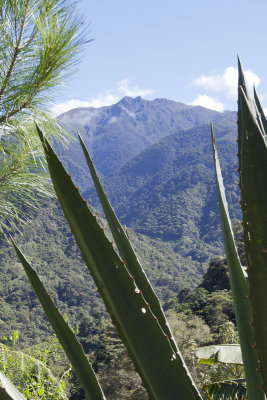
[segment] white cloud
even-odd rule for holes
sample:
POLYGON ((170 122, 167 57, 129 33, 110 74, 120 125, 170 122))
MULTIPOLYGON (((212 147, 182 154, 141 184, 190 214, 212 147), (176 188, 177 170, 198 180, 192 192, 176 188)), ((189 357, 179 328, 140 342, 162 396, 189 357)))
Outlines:
POLYGON ((215 99, 206 95, 199 95, 191 104, 196 106, 197 105, 210 109, 222 112, 224 111, 224 107, 222 103, 215 99))
POLYGON ((108 91, 105 93, 101 93, 95 97, 87 100, 71 99, 63 103, 55 104, 51 110, 52 114, 56 116, 63 113, 75 108, 84 107, 93 107, 97 108, 114 104, 118 102, 122 97, 126 96, 135 97, 140 96, 144 97, 152 95, 155 91, 151 89, 141 89, 137 86, 131 86, 128 79, 124 79, 116 83, 116 87, 114 90, 108 91))
POLYGON ((116 103, 119 99, 119 97, 111 94, 108 94, 104 95, 99 95, 95 98, 90 99, 89 101, 85 101, 78 99, 70 99, 63 103, 56 104, 53 106, 51 111, 53 115, 57 116, 58 115, 66 112, 70 110, 75 108, 88 107, 94 107, 96 108, 109 105, 116 103))
POLYGON ((126 79, 121 80, 123 81, 117 82, 117 89, 122 95, 132 97, 143 96, 141 97, 149 96, 156 92, 152 89, 141 89, 137 86, 129 86, 129 81, 130 80, 126 79))
MULTIPOLYGON (((222 74, 201 75, 192 82, 192 85, 205 88, 207 90, 218 92, 224 92, 230 96, 234 98, 237 94, 238 72, 237 68, 231 66, 226 68, 222 74)), ((249 70, 244 71, 248 85, 257 87, 260 83, 260 79, 253 71, 249 70)))
POLYGON ((52 107, 51 111, 53 115, 58 115, 63 113, 71 109, 81 107, 89 107, 90 105, 90 103, 86 101, 84 101, 77 99, 71 99, 63 103, 56 104, 52 107))

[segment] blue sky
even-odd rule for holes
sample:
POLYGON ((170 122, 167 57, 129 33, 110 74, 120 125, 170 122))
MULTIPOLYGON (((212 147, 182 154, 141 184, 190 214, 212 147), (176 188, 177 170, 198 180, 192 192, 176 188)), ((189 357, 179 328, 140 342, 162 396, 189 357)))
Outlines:
POLYGON ((198 104, 221 111, 227 109, 236 110, 237 62, 237 52, 241 59, 249 82, 256 85, 263 106, 267 108, 267 68, 266 45, 267 31, 266 26, 267 0, 163 0, 99 0, 95 1, 85 0, 78 0, 77 9, 89 24, 87 37, 94 40, 85 47, 81 55, 81 61, 75 74, 62 92, 62 96, 56 98, 55 112, 59 113, 80 106, 93 106, 98 107, 115 103, 126 95, 134 97, 141 95, 144 99, 165 98, 189 104, 198 104))

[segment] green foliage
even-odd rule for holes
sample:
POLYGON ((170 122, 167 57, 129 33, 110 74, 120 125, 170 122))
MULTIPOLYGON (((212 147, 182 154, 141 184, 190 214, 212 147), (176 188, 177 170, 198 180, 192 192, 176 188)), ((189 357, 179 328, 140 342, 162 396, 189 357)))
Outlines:
POLYGON ((37 105, 42 108, 47 104, 47 88, 55 89, 55 85, 62 84, 62 77, 66 77, 75 62, 74 56, 81 45, 81 38, 79 34, 79 22, 73 9, 73 2, 49 1, 40 0, 36 1, 31 0, 15 1, 5 0, 1 2, 0 25, 1 47, 1 87, 0 91, 1 99, 1 112, 0 123, 5 122, 22 111, 28 113, 37 105))
POLYGON ((51 191, 43 165, 41 147, 35 135, 34 121, 38 121, 41 126, 45 126, 51 138, 65 138, 66 134, 56 121, 52 119, 47 112, 51 93, 61 84, 71 71, 77 60, 77 52, 84 42, 80 28, 80 22, 76 15, 73 2, 57 0, 2 0, 0 9, 0 54, 1 58, 0 77, 0 202, 0 235, 11 229, 18 229, 18 221, 23 222, 29 220, 29 210, 39 205, 40 199, 46 196, 51 196, 51 191))
POLYGON ((214 335, 215 341, 215 343, 219 343, 224 344, 222 343, 234 344, 238 343, 239 337, 238 338, 238 333, 236 327, 233 322, 229 321, 220 326, 220 327, 218 332, 214 335))
POLYGON ((16 349, 18 336, 18 332, 14 331, 9 340, 4 338, 8 345, 0 344, 0 369, 12 382, 28 399, 38 399, 60 400, 67 399, 65 381, 68 373, 63 371, 62 376, 58 376, 59 370, 56 377, 51 370, 51 353, 53 353, 53 357, 59 352, 59 344, 51 341, 44 344, 42 350, 39 348, 38 352, 35 350, 30 348, 23 351, 16 349))
POLYGON ((215 361, 213 357, 212 363, 199 364, 199 360, 196 356, 196 351, 199 346, 206 346, 212 343, 237 343, 238 339, 238 334, 236 329, 233 324, 229 322, 219 327, 213 327, 213 331, 217 331, 217 333, 213 333, 209 326, 205 322, 202 318, 191 313, 183 313, 180 311, 168 310, 167 315, 170 326, 181 350, 186 363, 188 366, 194 380, 202 392, 204 398, 206 398, 206 391, 204 388, 214 382, 218 382, 230 379, 236 380, 244 377, 243 368, 241 365, 231 364, 225 364, 215 361))
POLYGON ((216 258, 210 262, 207 270, 203 277, 203 279, 200 285, 199 286, 205 289, 209 292, 213 292, 219 290, 230 290, 230 286, 228 270, 227 268, 226 261, 224 258, 216 258))
POLYGON ((133 363, 128 355, 125 347, 119 338, 117 333, 111 323, 107 323, 102 339, 98 346, 90 356, 92 359, 92 364, 98 375, 102 388, 108 399, 113 400, 148 400, 148 395, 139 376, 136 371, 133 363))
POLYGON ((203 383, 203 377, 202 368, 198 365, 197 360, 195 356, 195 349, 199 346, 207 345, 213 341, 213 338, 209 327, 202 318, 193 314, 186 315, 186 314, 180 312, 178 313, 173 310, 168 310, 166 314, 172 331, 175 339, 177 341, 179 348, 197 386, 201 388, 203 383))
MULTIPOLYGON (((182 291, 178 297, 180 303, 174 299, 167 302, 164 308, 168 310, 167 313, 174 316, 169 320, 172 330, 176 332, 176 337, 184 337, 184 342, 178 340, 179 346, 193 376, 194 381, 202 388, 215 382, 220 382, 231 379, 235 380, 244 377, 243 366, 224 364, 218 362, 208 365, 199 365, 198 361, 195 355, 195 351, 198 346, 213 344, 233 344, 238 343, 239 339, 237 330, 234 324, 235 318, 231 293, 227 288, 229 288, 229 276, 225 259, 214 258, 210 263, 206 273, 203 277, 203 280, 197 288, 192 290, 187 289, 182 291), (201 319, 203 325, 194 335, 194 324, 189 323, 196 318, 201 319)), ((205 391, 203 388, 203 396, 205 396, 205 391)), ((239 238, 241 248, 241 238, 239 238)))
POLYGON ((215 291, 210 293, 205 289, 200 286, 193 290, 188 291, 184 294, 183 299, 181 303, 177 303, 171 307, 173 307, 179 312, 192 313, 201 317, 211 329, 213 333, 218 332, 218 329, 230 321, 235 323, 235 317, 231 292, 226 290, 215 291))
POLYGON ((239 379, 235 380, 227 380, 219 382, 215 382, 211 384, 204 385, 204 388, 208 395, 210 399, 215 400, 230 400, 234 399, 239 400, 243 400, 247 399, 247 391, 246 384, 244 379, 239 379))

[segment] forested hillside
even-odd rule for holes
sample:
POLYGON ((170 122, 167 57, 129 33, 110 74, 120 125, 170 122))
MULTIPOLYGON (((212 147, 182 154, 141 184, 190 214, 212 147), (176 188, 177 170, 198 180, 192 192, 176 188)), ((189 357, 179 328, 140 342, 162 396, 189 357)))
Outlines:
MULTIPOLYGON (((84 317, 91 322, 92 334, 96 323, 96 318, 105 315, 102 301, 90 276, 59 207, 55 201, 51 201, 39 210, 31 224, 24 228, 22 233, 15 236, 16 241, 26 256, 36 269, 62 312, 67 314, 73 324, 82 323, 84 317)), ((28 343, 37 342, 51 333, 51 329, 47 324, 45 317, 13 249, 4 239, 0 247, 0 328, 3 335, 7 335, 14 329, 18 329, 21 333, 21 342, 28 343)), ((202 264, 183 257, 176 253, 170 245, 149 238, 141 234, 137 234, 129 228, 130 239, 159 297, 164 301, 176 295, 185 287, 194 287, 200 280, 205 268, 202 264)), ((104 224, 103 220, 99 217, 100 224, 104 224)))

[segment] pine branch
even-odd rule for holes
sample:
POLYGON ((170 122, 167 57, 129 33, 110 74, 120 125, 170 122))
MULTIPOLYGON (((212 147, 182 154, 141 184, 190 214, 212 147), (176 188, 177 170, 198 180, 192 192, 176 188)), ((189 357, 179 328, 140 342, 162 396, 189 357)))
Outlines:
MULTIPOLYGON (((29 6, 29 0, 26 0, 25 12, 22 18, 22 22, 21 23, 19 36, 17 40, 16 39, 16 44, 11 62, 5 78, 0 90, 0 102, 2 98, 5 90, 7 86, 14 69, 14 67, 18 57, 21 50, 21 45, 23 37, 23 33, 25 28, 26 21, 26 17, 29 6)), ((16 13, 15 16, 15 37, 17 33, 16 25, 17 19, 16 13)))
POLYGON ((17 223, 27 220, 29 216, 29 211, 38 205, 41 198, 51 195, 49 183, 44 173, 42 153, 35 131, 34 120, 42 125, 42 129, 53 138, 57 137, 62 138, 67 136, 56 122, 51 122, 49 116, 42 111, 48 104, 52 91, 57 85, 62 84, 62 79, 69 74, 70 70, 77 61, 76 57, 77 53, 86 42, 83 37, 79 20, 74 12, 74 3, 70 0, 0 0, 0 54, 1 58, 0 73, 0 221, 0 235, 6 231, 17 227, 17 223))

